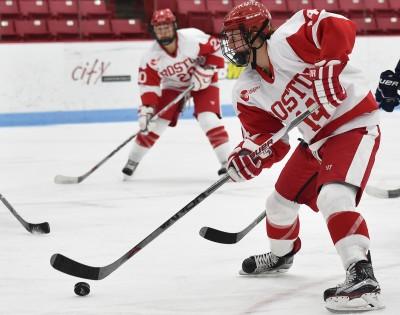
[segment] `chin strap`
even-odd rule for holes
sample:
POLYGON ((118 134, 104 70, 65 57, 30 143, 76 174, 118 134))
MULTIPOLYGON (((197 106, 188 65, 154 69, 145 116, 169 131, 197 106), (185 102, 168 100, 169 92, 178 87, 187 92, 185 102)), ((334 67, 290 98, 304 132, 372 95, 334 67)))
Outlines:
POLYGON ((251 67, 253 70, 256 69, 257 63, 256 58, 257 52, 257 48, 252 47, 252 56, 251 67))
POLYGON ((251 64, 252 69, 256 69, 256 53, 257 49, 261 48, 263 44, 257 47, 253 47, 253 45, 256 39, 259 37, 261 38, 262 42, 264 42, 267 40, 267 36, 263 33, 264 29, 269 26, 270 22, 269 20, 265 20, 260 28, 252 39, 250 40, 249 45, 251 47, 253 56, 251 64))

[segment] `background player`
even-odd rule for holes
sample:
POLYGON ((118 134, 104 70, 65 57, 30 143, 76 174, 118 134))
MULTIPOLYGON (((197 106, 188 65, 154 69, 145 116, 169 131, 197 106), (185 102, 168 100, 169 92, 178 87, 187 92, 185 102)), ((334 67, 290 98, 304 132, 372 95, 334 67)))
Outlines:
POLYGON ((366 221, 356 209, 373 166, 380 139, 378 106, 372 94, 366 87, 361 71, 353 66, 349 59, 355 40, 355 25, 343 16, 316 10, 303 10, 298 12, 274 32, 271 26, 271 15, 262 3, 247 0, 233 9, 224 19, 222 50, 225 57, 237 66, 247 66, 235 86, 233 102, 242 125, 244 137, 231 154, 228 163, 228 173, 233 181, 249 180, 284 157, 290 149, 288 139, 283 139, 272 146, 272 155, 262 154, 255 160, 251 160, 249 153, 310 106, 316 102, 320 105, 319 109, 301 123, 299 129, 304 138, 285 165, 266 204, 266 225, 271 251, 265 254, 251 256, 243 261, 241 275, 265 274, 287 271, 292 265, 294 256, 300 249, 298 210, 301 204, 306 204, 315 211, 320 211, 324 217, 332 240, 346 270, 345 282, 323 292, 327 309, 338 311, 371 310, 383 307, 380 298, 380 287, 373 272, 369 250, 369 235, 366 221))
POLYGON ((217 84, 218 76, 216 69, 224 67, 224 60, 220 53, 220 41, 216 38, 208 35, 197 29, 192 28, 177 30, 176 18, 170 9, 163 9, 154 12, 151 21, 152 33, 156 40, 149 51, 143 57, 139 71, 139 82, 142 104, 139 109, 139 126, 143 132, 139 133, 130 152, 128 161, 122 171, 128 177, 132 175, 143 157, 155 143, 168 126, 175 126, 183 106, 184 101, 180 102, 162 114, 156 122, 149 122, 150 117, 159 111, 191 84, 195 85, 191 93, 194 104, 194 114, 215 152, 221 167, 218 171, 218 175, 225 174, 227 159, 230 149, 228 135, 221 120, 219 89, 217 84))

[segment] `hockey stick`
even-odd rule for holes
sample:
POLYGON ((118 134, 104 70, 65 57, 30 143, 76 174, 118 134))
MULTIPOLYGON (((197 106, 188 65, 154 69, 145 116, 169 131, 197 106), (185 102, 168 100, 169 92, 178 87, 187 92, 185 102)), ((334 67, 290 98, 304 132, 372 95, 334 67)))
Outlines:
POLYGON ((234 244, 238 242, 253 229, 256 225, 264 219, 266 215, 266 211, 264 211, 245 228, 239 232, 232 233, 219 230, 209 227, 202 227, 199 232, 200 236, 210 241, 211 241, 223 244, 234 244))
POLYGON ((93 280, 102 280, 117 269, 128 260, 176 222, 221 186, 229 180, 229 176, 226 174, 222 177, 210 187, 195 198, 151 233, 145 238, 122 256, 111 264, 101 267, 94 267, 83 264, 73 260, 61 254, 56 254, 52 255, 50 262, 53 267, 54 268, 64 273, 81 278, 93 280))
MULTIPOLYGON (((52 255, 50 262, 54 269, 70 275, 86 279, 95 280, 99 280, 103 279, 119 268, 123 264, 145 247, 161 234, 185 215, 191 210, 214 192, 230 179, 229 175, 225 173, 225 175, 203 192, 196 197, 146 237, 122 256, 115 261, 108 265, 100 267, 95 267, 83 264, 69 258, 61 254, 56 254, 52 255)), ((319 105, 315 104, 296 118, 293 121, 273 135, 268 141, 264 143, 256 150, 251 153, 251 157, 255 157, 262 152, 271 152, 270 146, 286 135, 291 130, 300 123, 316 109, 319 105)))
MULTIPOLYGON (((101 166, 127 144, 142 131, 138 131, 127 139, 111 152, 87 172, 81 175, 76 177, 72 176, 58 175, 55 176, 54 181, 57 184, 76 184, 81 182, 89 176, 101 166)), ((188 87, 185 90, 169 103, 159 112, 153 116, 152 115, 151 121, 155 121, 162 113, 169 109, 175 104, 185 97, 193 88, 193 84, 188 87)))
POLYGON ((3 203, 23 226, 28 232, 33 233, 44 234, 48 234, 50 231, 50 227, 48 222, 39 223, 37 224, 26 222, 16 211, 13 207, 7 200, 5 197, 0 194, 0 199, 3 203))
POLYGON ((368 185, 365 190, 367 194, 378 198, 385 198, 383 199, 392 198, 396 198, 400 197, 400 188, 398 189, 382 189, 377 187, 371 186, 368 185))

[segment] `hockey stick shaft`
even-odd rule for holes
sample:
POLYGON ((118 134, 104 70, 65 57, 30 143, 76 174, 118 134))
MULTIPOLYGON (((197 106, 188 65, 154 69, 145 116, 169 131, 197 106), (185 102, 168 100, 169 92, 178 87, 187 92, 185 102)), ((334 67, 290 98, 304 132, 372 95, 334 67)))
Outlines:
POLYGON ((199 232, 200 235, 207 240, 223 244, 234 244, 238 242, 245 236, 266 217, 266 212, 264 211, 246 227, 242 230, 238 232, 227 232, 216 229, 209 227, 202 227, 199 232))
MULTIPOLYGON (((56 184, 74 184, 79 183, 83 181, 100 167, 120 150, 133 139, 142 131, 140 130, 132 135, 123 142, 106 156, 99 162, 88 171, 80 176, 75 177, 71 176, 57 175, 54 180, 56 184)), ((161 110, 158 113, 151 117, 150 121, 154 121, 159 118, 160 115, 169 109, 175 104, 182 100, 193 88, 193 85, 191 85, 183 91, 175 98, 170 102, 161 110)))
POLYGON ((24 227, 28 232, 32 233, 37 232, 35 233, 46 234, 50 232, 50 227, 48 222, 38 223, 39 224, 30 223, 24 220, 17 212, 14 208, 3 195, 0 194, 0 199, 2 202, 9 210, 14 216, 24 227))
POLYGON ((206 190, 200 194, 167 220, 151 233, 122 256, 111 264, 103 267, 94 267, 85 265, 75 261, 61 254, 54 254, 51 258, 51 265, 56 269, 64 273, 74 276, 87 279, 95 280, 99 280, 103 279, 113 272, 141 250, 180 219, 201 202, 229 180, 229 176, 227 175, 221 178, 206 190))
MULTIPOLYGON (((140 251, 166 230, 180 219, 196 206, 209 196, 230 179, 229 175, 226 174, 216 182, 186 205, 135 246, 111 264, 101 267, 94 267, 83 264, 69 258, 61 254, 56 254, 52 255, 50 262, 53 268, 70 275, 82 278, 94 280, 99 280, 103 279, 120 267, 123 264, 140 251)), ((295 119, 290 123, 275 134, 268 140, 268 144, 263 151, 271 152, 270 146, 275 143, 283 137, 296 126, 305 118, 313 112, 318 106, 312 106, 305 112, 295 119)), ((264 147, 265 143, 261 146, 264 147)))

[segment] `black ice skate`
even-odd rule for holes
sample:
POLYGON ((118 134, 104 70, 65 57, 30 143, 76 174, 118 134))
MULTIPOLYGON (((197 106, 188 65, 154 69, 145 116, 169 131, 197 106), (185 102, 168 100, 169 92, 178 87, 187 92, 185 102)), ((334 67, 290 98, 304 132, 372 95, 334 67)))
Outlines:
POLYGON ((324 300, 329 311, 337 313, 342 313, 366 311, 374 310, 383 308, 384 306, 381 300, 380 287, 374 275, 369 251, 367 256, 368 260, 359 261, 350 265, 347 270, 345 282, 336 286, 336 287, 325 290, 324 295, 324 300))
POLYGON ((126 164, 122 170, 122 173, 129 177, 132 176, 136 169, 139 163, 134 161, 130 159, 129 158, 126 164))
POLYGON ((253 275, 270 274, 286 272, 292 266, 293 262, 294 255, 300 250, 301 246, 301 241, 299 237, 294 242, 292 251, 284 256, 277 256, 271 252, 265 254, 257 255, 252 256, 244 260, 242 264, 242 270, 239 271, 239 274, 244 275, 253 275))

